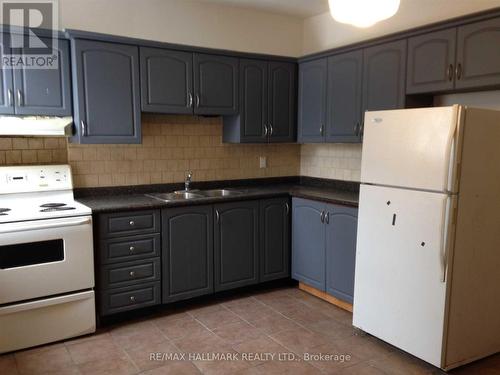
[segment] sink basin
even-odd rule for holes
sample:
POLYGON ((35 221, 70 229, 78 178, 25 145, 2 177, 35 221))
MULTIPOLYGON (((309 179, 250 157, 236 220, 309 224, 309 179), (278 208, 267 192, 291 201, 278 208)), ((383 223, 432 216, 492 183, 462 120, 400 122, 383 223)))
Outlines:
POLYGON ((197 192, 207 197, 220 197, 229 196, 240 195, 244 193, 242 192, 237 190, 217 189, 214 189, 210 190, 206 190, 197 192))
POLYGON ((189 192, 181 191, 175 191, 177 192, 167 193, 145 194, 150 197, 164 201, 188 200, 192 199, 203 198, 204 196, 198 193, 189 192))

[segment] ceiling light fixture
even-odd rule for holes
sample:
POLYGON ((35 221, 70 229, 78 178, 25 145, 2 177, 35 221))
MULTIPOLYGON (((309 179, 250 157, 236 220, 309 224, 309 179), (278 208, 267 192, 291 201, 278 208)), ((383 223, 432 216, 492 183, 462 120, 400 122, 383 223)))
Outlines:
POLYGON ((329 6, 331 15, 336 21, 364 28, 369 27, 380 21, 387 19, 395 15, 399 8, 400 0, 329 0, 329 6))

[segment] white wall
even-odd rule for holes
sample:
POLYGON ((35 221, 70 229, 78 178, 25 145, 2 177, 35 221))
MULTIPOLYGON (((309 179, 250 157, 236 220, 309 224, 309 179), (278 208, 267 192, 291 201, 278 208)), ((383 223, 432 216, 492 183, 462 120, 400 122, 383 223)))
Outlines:
POLYGON ((59 0, 60 16, 60 29, 69 28, 98 32, 176 43, 249 52, 255 52, 289 56, 301 56, 303 19, 244 9, 188 0, 59 0))
POLYGON ((303 54, 308 54, 353 43, 428 24, 451 18, 500 6, 500 0, 401 0, 400 9, 394 17, 368 28, 363 29, 339 23, 333 20, 329 12, 305 19, 304 23, 302 48, 303 54))

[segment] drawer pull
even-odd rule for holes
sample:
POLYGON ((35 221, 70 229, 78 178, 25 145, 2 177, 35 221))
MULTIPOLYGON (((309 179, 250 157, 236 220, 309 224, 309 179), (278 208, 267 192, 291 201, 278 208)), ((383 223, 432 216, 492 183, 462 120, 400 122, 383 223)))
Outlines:
POLYGON ((135 271, 130 271, 129 275, 132 277, 136 276, 135 275, 135 271))
POLYGON ((135 249, 135 247, 134 246, 130 246, 129 249, 130 253, 134 253, 135 249))
POLYGON ((130 296, 130 300, 131 302, 135 302, 136 300, 135 296, 130 296))
POLYGON ((135 224, 135 223, 132 219, 129 223, 130 226, 134 226, 135 224))

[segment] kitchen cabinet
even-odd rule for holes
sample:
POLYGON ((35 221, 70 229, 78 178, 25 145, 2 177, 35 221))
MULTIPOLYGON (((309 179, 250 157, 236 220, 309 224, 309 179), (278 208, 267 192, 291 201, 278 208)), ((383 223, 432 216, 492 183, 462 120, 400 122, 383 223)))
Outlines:
POLYGON ((292 278, 300 281, 321 291, 325 291, 329 294, 339 299, 352 304, 354 285, 354 277, 357 225, 357 208, 331 204, 298 198, 293 198, 292 203, 293 218, 292 223, 292 278))
POLYGON ((215 219, 214 226, 214 285, 215 291, 221 291, 258 283, 259 279, 259 272, 258 255, 259 251, 258 228, 259 201, 242 201, 214 205, 214 212, 215 219))
POLYGON ((194 72, 194 113, 202 115, 233 115, 238 113, 238 59, 233 57, 218 55, 195 53, 193 66, 194 72))
POLYGON ((404 108, 405 104, 406 61, 407 57, 407 40, 401 40, 393 42, 386 43, 363 49, 363 80, 362 113, 366 111, 395 109, 404 108))
POLYGON ((458 27, 457 36, 457 46, 456 85, 456 89, 483 88, 500 85, 500 18, 497 18, 489 20, 470 24, 458 27))
POLYGON ((307 143, 324 142, 324 132, 326 122, 327 100, 327 59, 324 58, 307 62, 299 64, 298 124, 298 143, 307 143))
POLYGON ((362 50, 332 56, 328 58, 328 89, 327 114, 325 142, 360 142, 360 138, 362 118, 361 109, 363 59, 362 50))
POLYGON ((451 28, 409 38, 408 43, 408 67, 406 89, 407 94, 447 91, 454 88, 454 77, 456 45, 456 28, 451 28))
POLYGON ((213 225, 212 206, 192 206, 190 207, 169 208, 162 211, 162 261, 163 272, 162 289, 163 303, 173 302, 211 293, 214 289, 213 280, 213 225))
POLYGON ((236 116, 224 116, 223 141, 233 143, 265 143, 294 142, 296 132, 295 109, 296 64, 292 63, 251 59, 240 59, 239 69, 240 73, 240 99, 239 112, 236 116))
POLYGON ((73 39, 72 44, 72 58, 74 105, 74 116, 77 132, 76 136, 72 140, 76 142, 92 144, 99 143, 141 143, 141 117, 139 73, 139 55, 137 46, 80 39, 73 39))
POLYGON ((341 300, 353 304, 354 282, 356 249, 357 227, 357 208, 335 205, 326 205, 326 265, 326 292, 341 300))
POLYGON ((156 48, 140 47, 141 95, 141 104, 143 112, 186 114, 193 114, 193 89, 193 53, 156 48))
POLYGON ((98 214, 94 219, 96 276, 96 300, 98 304, 97 308, 99 315, 104 316, 126 311, 134 310, 161 303, 161 283, 162 277, 160 243, 160 210, 141 210, 137 211, 98 214))
POLYGON ((290 276, 290 227, 291 209, 288 197, 260 200, 260 215, 259 224, 260 230, 259 234, 260 240, 260 282, 268 281, 278 279, 285 278, 290 276))
MULTIPOLYGON (((57 68, 51 69, 34 69, 22 67, 14 69, 2 68, 0 75, 0 114, 7 114, 51 116, 72 116, 72 111, 69 54, 69 43, 65 40, 58 40, 57 47, 54 53, 57 57, 57 68)), ((5 53, 14 53, 9 47, 2 45, 0 50, 2 61, 5 53)), ((25 52, 24 48, 14 51, 16 55, 24 56, 25 52)), ((47 38, 39 38, 43 41, 47 38)))

